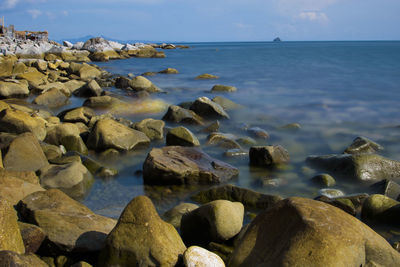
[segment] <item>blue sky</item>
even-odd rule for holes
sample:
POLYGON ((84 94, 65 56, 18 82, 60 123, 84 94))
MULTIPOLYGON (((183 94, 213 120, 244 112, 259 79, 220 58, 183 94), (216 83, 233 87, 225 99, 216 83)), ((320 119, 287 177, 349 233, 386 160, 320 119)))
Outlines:
POLYGON ((269 41, 278 36, 285 40, 400 40, 400 0, 210 0, 78 0, 0 0, 0 16, 4 16, 7 24, 14 24, 18 30, 48 30, 52 39, 74 38, 89 35, 97 36, 101 35, 122 40, 158 40, 181 41, 269 41))

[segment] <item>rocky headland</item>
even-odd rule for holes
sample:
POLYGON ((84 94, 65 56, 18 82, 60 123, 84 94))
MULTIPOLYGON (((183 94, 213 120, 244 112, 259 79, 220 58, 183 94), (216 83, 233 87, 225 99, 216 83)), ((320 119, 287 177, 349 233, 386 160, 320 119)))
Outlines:
MULTIPOLYGON (((169 44, 156 45, 142 44, 121 44, 95 37, 82 44, 23 41, 0 38, 0 184, 0 266, 294 266, 400 266, 399 244, 391 240, 386 240, 369 226, 398 225, 400 221, 400 187, 397 183, 400 176, 400 162, 379 156, 380 145, 364 137, 359 137, 341 154, 310 157, 304 162, 322 173, 309 180, 322 188, 321 193, 315 200, 297 197, 284 198, 278 195, 270 195, 229 184, 240 177, 239 169, 204 152, 202 146, 214 146, 223 150, 228 157, 241 157, 253 167, 267 170, 285 167, 290 161, 290 151, 279 145, 258 145, 257 140, 269 140, 269 133, 260 127, 249 127, 241 137, 219 131, 221 125, 230 118, 229 112, 242 106, 220 96, 211 99, 204 95, 190 102, 171 105, 153 97, 164 90, 143 76, 120 76, 112 74, 89 62, 140 57, 166 57, 160 49, 187 48, 169 44), (195 203, 182 203, 163 214, 158 213, 150 196, 137 196, 126 206, 118 220, 96 214, 80 202, 87 194, 96 179, 114 177, 118 171, 95 160, 94 155, 107 158, 122 157, 127 153, 151 146, 157 141, 159 145, 149 150, 141 172, 144 186, 180 188, 189 194, 186 200, 195 203), (342 182, 368 183, 375 194, 343 195, 329 187, 342 182), (150 117, 140 121, 128 121, 122 114, 166 112, 161 120, 150 117), (66 108, 72 97, 85 98, 82 107, 66 108), (122 98, 109 92, 110 86, 124 91, 129 98, 122 98), (198 133, 207 135, 206 140, 197 138, 198 133), (165 140, 165 146, 158 146, 165 140)), ((210 92, 235 93, 236 87, 216 84, 210 92)), ((290 124, 281 128, 285 130, 300 130, 300 124, 290 124)), ((196 79, 218 79, 212 74, 202 74, 196 79)), ((177 70, 169 68, 159 73, 180 75, 177 70)))

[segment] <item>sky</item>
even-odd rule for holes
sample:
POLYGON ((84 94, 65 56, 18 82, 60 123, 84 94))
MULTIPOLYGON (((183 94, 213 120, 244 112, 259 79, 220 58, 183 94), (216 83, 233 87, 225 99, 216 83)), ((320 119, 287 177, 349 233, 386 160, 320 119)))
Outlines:
POLYGON ((51 39, 58 40, 83 37, 88 35, 97 36, 101 35, 120 40, 137 40, 202 42, 213 41, 270 41, 276 37, 289 41, 338 40, 400 40, 400 0, 199 0, 61 0, 0 0, 0 17, 4 16, 6 25, 13 24, 17 30, 47 30, 51 39))

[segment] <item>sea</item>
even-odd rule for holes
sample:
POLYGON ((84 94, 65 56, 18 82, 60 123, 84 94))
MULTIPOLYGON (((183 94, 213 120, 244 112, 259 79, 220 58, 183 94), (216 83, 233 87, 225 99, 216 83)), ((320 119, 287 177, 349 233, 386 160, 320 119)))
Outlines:
MULTIPOLYGON (((241 174, 230 183, 264 193, 279 195, 283 197, 297 196, 315 198, 320 194, 321 187, 313 184, 310 179, 321 172, 310 168, 304 160, 311 155, 341 154, 357 136, 367 137, 384 147, 380 154, 391 159, 400 160, 400 41, 351 41, 333 42, 232 42, 210 43, 185 43, 190 49, 163 50, 167 58, 134 58, 98 63, 98 65, 114 75, 139 75, 145 72, 157 72, 167 68, 176 68, 180 74, 157 74, 148 78, 165 92, 151 97, 175 105, 204 96, 212 98, 218 95, 230 99, 242 107, 228 111, 231 120, 220 120, 220 132, 233 134, 239 137, 251 136, 245 129, 251 127, 259 127, 269 133, 270 139, 255 139, 258 145, 281 145, 290 153, 290 163, 284 167, 272 170, 250 166, 248 157, 226 157, 223 148, 207 145, 207 135, 197 126, 186 126, 200 139, 201 147, 205 152, 238 168, 241 174), (209 90, 217 84, 236 86, 237 92, 212 94, 209 90), (215 80, 196 80, 195 77, 206 72, 220 77, 215 80), (283 126, 295 123, 300 124, 300 129, 287 129, 283 126)), ((103 179, 98 177, 83 203, 97 213, 117 218, 130 200, 139 195, 147 195, 152 199, 158 211, 162 213, 181 202, 193 202, 190 197, 197 192, 208 188, 207 186, 185 187, 160 187, 144 186, 141 172, 143 163, 151 148, 165 146, 165 139, 151 143, 149 148, 133 151, 121 157, 106 160, 93 156, 104 164, 119 170, 119 176, 103 179)), ((340 190, 345 194, 369 193, 369 185, 340 178, 333 188, 340 190)), ((126 119, 136 122, 146 118, 161 119, 167 110, 158 113, 126 115, 126 119)), ((132 97, 125 91, 114 88, 105 88, 114 94, 127 99, 132 97)), ((177 125, 168 123, 167 128, 177 125)), ((248 152, 249 146, 242 146, 248 152)))

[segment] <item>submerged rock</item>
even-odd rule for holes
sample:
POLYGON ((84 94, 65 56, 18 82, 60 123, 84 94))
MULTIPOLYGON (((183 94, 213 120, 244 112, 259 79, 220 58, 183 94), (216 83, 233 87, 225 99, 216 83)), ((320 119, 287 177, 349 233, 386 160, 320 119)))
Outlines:
POLYGON ((217 79, 220 77, 218 76, 206 73, 204 74, 199 75, 194 79, 217 79))
POLYGON ((241 149, 241 146, 233 139, 237 138, 235 136, 231 134, 227 134, 218 132, 214 132, 207 136, 207 144, 210 145, 216 145, 220 147, 231 149, 241 149))
POLYGON ((223 109, 227 111, 237 109, 242 107, 242 106, 226 98, 219 96, 217 96, 213 98, 212 101, 220 105, 223 109))
POLYGON ((260 214, 252 221, 244 235, 240 239, 227 265, 234 267, 239 266, 360 266, 367 266, 371 264, 378 266, 396 266, 400 264, 400 256, 385 239, 357 219, 339 209, 324 203, 308 199, 294 197, 282 200, 273 207, 260 214))
POLYGON ((179 126, 180 127, 176 127, 169 130, 166 136, 166 145, 169 146, 196 146, 200 146, 200 143, 196 136, 189 130, 185 127, 179 126))
POLYGON ((335 179, 330 175, 328 174, 320 174, 311 178, 312 182, 317 185, 322 186, 330 187, 335 185, 336 183, 335 179))
POLYGON ((251 147, 249 153, 250 163, 256 166, 271 167, 275 167, 289 162, 289 155, 286 149, 278 145, 273 146, 255 146, 251 147))
POLYGON ((243 204, 239 202, 233 202, 226 200, 216 200, 203 205, 196 209, 182 216, 181 225, 180 229, 182 238, 186 245, 199 245, 204 246, 211 242, 221 242, 226 241, 238 234, 241 229, 243 224, 244 208, 243 204))
POLYGON ((226 163, 212 158, 199 149, 191 147, 169 146, 171 147, 153 148, 148 155, 143 165, 143 178, 145 184, 176 184, 180 185, 187 184, 212 184, 225 182, 238 175, 239 174, 239 170, 226 163))
POLYGON ((233 86, 222 85, 218 84, 219 85, 214 85, 211 90, 211 92, 236 92, 237 90, 237 88, 233 86))
POLYGON ((378 151, 383 150, 382 146, 369 139, 365 137, 358 137, 353 140, 353 141, 351 145, 345 149, 344 153, 347 154, 372 154, 378 151))
POLYGON ((264 194, 248 189, 228 184, 227 185, 217 186, 200 192, 191 197, 192 199, 200 203, 206 203, 214 200, 223 199, 237 202, 241 202, 245 207, 250 208, 266 209, 274 205, 282 199, 282 197, 275 195, 270 195, 264 194))
POLYGON ((229 116, 220 105, 210 100, 209 98, 205 97, 200 97, 191 105, 190 109, 194 111, 195 113, 205 117, 213 117, 227 119, 231 118, 229 116))
POLYGON ((179 258, 184 252, 186 248, 181 238, 174 227, 170 224, 163 221, 159 216, 154 206, 149 198, 144 196, 138 196, 131 201, 125 208, 120 217, 116 226, 107 238, 105 247, 100 255, 99 266, 175 266, 179 258))
POLYGON ((177 70, 173 68, 168 68, 166 69, 165 69, 161 71, 157 72, 159 73, 164 74, 177 74, 179 73, 178 70, 177 70))
POLYGON ((326 171, 335 176, 340 176, 347 179, 358 181, 364 181, 368 182, 377 181, 384 179, 395 179, 400 177, 400 161, 391 160, 374 154, 359 154, 355 155, 347 154, 343 155, 310 156, 309 156, 306 161, 310 166, 319 169, 326 171))

